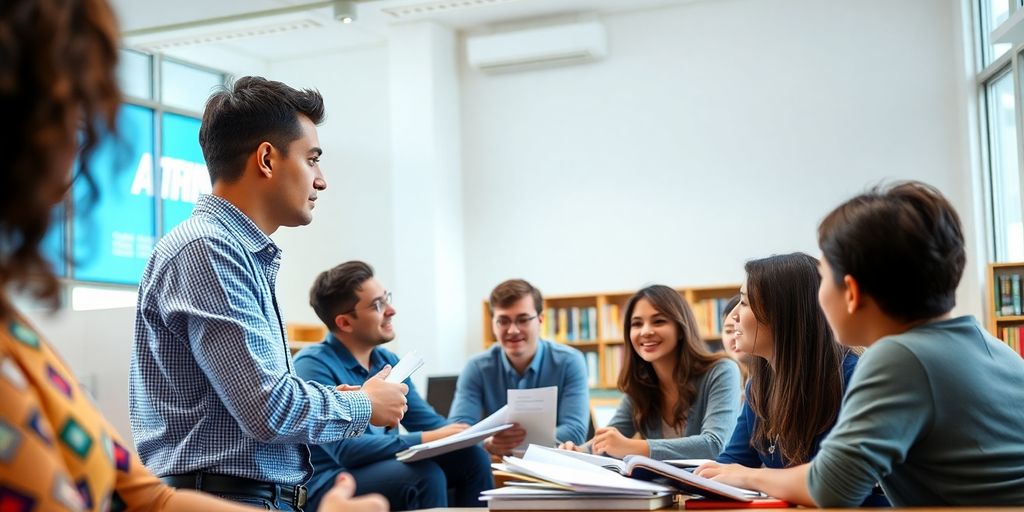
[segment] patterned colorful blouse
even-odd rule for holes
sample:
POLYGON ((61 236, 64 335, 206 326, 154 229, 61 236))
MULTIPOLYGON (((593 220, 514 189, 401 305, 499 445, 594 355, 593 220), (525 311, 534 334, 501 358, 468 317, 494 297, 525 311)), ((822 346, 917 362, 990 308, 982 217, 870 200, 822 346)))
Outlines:
POLYGON ((226 502, 212 502, 205 496, 178 492, 164 485, 143 466, 136 455, 127 448, 113 427, 107 422, 66 365, 27 323, 20 319, 0 323, 0 512, 79 510, 194 510, 201 500, 203 510, 237 507, 226 502))

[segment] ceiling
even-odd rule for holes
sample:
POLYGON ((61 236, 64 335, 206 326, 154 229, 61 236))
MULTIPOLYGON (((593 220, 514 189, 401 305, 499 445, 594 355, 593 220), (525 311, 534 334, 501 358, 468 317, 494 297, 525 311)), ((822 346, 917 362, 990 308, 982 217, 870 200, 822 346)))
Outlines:
POLYGON ((356 21, 347 25, 335 20, 333 9, 328 2, 316 0, 175 0, 171 2, 157 2, 149 0, 112 0, 128 46, 165 53, 207 51, 226 52, 265 61, 273 61, 317 51, 329 51, 384 43, 388 26, 398 23, 430 20, 458 30, 473 30, 499 24, 578 13, 609 13, 657 8, 691 2, 696 0, 361 0, 356 5, 356 21), (258 15, 267 11, 273 14, 258 15))

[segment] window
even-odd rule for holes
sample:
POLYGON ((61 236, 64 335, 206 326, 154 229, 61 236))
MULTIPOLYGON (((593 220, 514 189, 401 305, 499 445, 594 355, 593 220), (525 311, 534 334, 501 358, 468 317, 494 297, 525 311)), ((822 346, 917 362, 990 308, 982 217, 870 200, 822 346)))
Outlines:
POLYGON ((991 256, 994 261, 1024 261, 1024 214, 1022 210, 1021 167, 1019 152, 1022 146, 1021 133, 1017 128, 1021 118, 1021 112, 1016 102, 1024 81, 1024 45, 992 44, 990 40, 991 31, 1010 18, 1021 6, 1020 0, 978 0, 976 4, 976 25, 978 36, 976 42, 983 67, 978 74, 977 79, 984 117, 985 165, 989 196, 988 222, 991 232, 991 256))
POLYGON ((137 286, 156 241, 189 216, 200 194, 210 192, 212 188, 198 141, 201 111, 207 98, 214 88, 226 82, 226 74, 131 50, 122 50, 118 78, 127 102, 120 108, 117 134, 102 139, 88 162, 97 195, 83 180, 76 180, 69 203, 55 211, 55 220, 42 245, 58 276, 70 279, 73 286, 70 294, 76 310, 124 304, 133 293, 122 286, 137 286), (100 288, 79 286, 86 283, 100 284, 100 288))

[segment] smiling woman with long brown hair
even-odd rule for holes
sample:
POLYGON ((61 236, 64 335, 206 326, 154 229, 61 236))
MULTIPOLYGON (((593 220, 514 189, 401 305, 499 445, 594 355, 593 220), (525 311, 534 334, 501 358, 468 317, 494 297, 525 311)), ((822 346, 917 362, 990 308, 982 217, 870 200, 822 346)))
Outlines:
MULTIPOLYGON (((199 493, 170 489, 148 472, 94 405, 69 368, 16 310, 9 294, 13 289, 55 308, 59 290, 58 282, 40 250, 54 207, 70 188, 72 163, 79 152, 77 176, 90 185, 88 158, 100 137, 112 135, 121 98, 115 79, 118 52, 117 29, 113 13, 105 0, 5 0, 0 5, 0 142, 4 162, 0 166, 0 493, 5 510, 250 510, 243 506, 199 493)), ((387 510, 386 502, 378 496, 351 500, 354 484, 350 478, 342 481, 325 500, 324 510, 369 511, 387 510)))
POLYGON ((661 284, 642 288, 628 300, 624 315, 624 342, 628 348, 618 384, 625 396, 608 426, 599 429, 588 444, 591 451, 621 458, 626 455, 639 454, 658 459, 689 458, 714 458, 720 453, 734 426, 739 409, 740 373, 736 363, 724 355, 711 353, 699 335, 696 321, 691 309, 677 291, 661 284))

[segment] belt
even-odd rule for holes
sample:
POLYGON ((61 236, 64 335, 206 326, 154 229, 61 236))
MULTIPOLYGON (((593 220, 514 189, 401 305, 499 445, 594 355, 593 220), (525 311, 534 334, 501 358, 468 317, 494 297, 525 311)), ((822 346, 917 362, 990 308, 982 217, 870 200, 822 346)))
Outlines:
POLYGON ((265 499, 273 503, 279 499, 290 504, 294 507, 300 509, 305 505, 307 498, 307 488, 302 485, 294 486, 264 482, 256 480, 212 473, 197 472, 187 474, 166 476, 161 478, 164 483, 175 488, 190 489, 195 489, 214 494, 240 494, 265 499))

